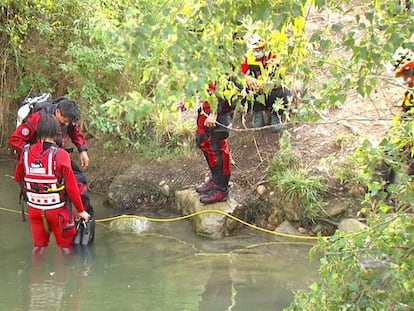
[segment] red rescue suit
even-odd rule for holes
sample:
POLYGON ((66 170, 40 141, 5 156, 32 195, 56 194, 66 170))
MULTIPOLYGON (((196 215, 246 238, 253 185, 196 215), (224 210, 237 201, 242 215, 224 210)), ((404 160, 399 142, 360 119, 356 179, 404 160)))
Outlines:
POLYGON ((233 109, 226 100, 218 98, 217 120, 220 124, 213 128, 206 128, 203 123, 211 112, 210 104, 205 100, 202 105, 198 110, 196 138, 197 145, 201 150, 205 157, 212 175, 212 179, 220 191, 227 192, 230 178, 230 154, 228 142, 229 132, 228 126, 230 125, 233 115, 233 109), (221 123, 224 127, 220 125, 221 123))
MULTIPOLYGON (((42 113, 47 113, 54 114, 57 105, 51 105, 48 107, 46 107, 39 111, 32 114, 27 117, 27 120, 17 127, 8 139, 8 143, 13 149, 19 153, 21 153, 24 146, 28 143, 32 143, 37 140, 36 133, 38 122, 42 113)), ((59 147, 63 148, 69 137, 70 137, 73 143, 78 149, 78 152, 87 151, 87 142, 78 124, 73 124, 68 126, 62 126, 56 142, 59 147)))
MULTIPOLYGON (((21 153, 24 146, 28 143, 34 143, 37 139, 37 126, 41 115, 45 113, 50 114, 54 114, 56 109, 56 104, 51 104, 27 117, 26 121, 17 127, 8 139, 8 144, 19 154, 21 153)), ((74 145, 76 146, 79 152, 88 151, 86 138, 81 131, 79 125, 76 123, 68 126, 62 125, 56 142, 59 147, 63 148, 69 137, 74 145)), ((85 174, 81 170, 73 161, 72 163, 72 168, 75 174, 75 176, 78 182, 79 191, 83 196, 84 203, 87 209, 88 213, 93 214, 93 208, 90 204, 87 192, 87 183, 85 174)))
POLYGON ((15 172, 15 180, 23 186, 25 192, 28 208, 28 213, 32 236, 33 243, 35 247, 44 247, 48 245, 51 231, 55 236, 57 245, 63 248, 71 247, 73 238, 76 232, 74 224, 74 215, 66 208, 66 194, 79 213, 83 212, 84 208, 75 177, 72 168, 69 154, 63 149, 49 143, 43 143, 39 139, 35 144, 24 146, 23 152, 18 161, 15 172))
MULTIPOLYGON (((242 61, 240 65, 240 69, 243 75, 247 75, 251 76, 257 80, 260 76, 265 76, 265 70, 267 70, 270 76, 274 75, 279 65, 275 63, 277 56, 271 52, 265 53, 263 57, 257 59, 254 55, 254 50, 250 49, 243 57, 242 61), (275 66, 272 68, 269 66, 275 66)), ((256 112, 268 110, 274 113, 273 109, 273 105, 278 98, 282 99, 284 107, 285 109, 288 104, 288 98, 291 94, 291 92, 288 88, 280 86, 276 86, 269 94, 265 94, 265 105, 258 101, 254 99, 252 110, 256 112)), ((284 109, 280 109, 277 113, 280 115, 282 114, 284 109)), ((259 94, 255 94, 255 98, 256 96, 259 94)))

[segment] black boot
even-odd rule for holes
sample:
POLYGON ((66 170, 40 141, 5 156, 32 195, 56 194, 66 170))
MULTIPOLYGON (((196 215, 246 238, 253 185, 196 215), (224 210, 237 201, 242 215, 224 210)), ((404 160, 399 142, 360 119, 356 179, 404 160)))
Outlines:
POLYGON ((252 126, 255 128, 259 128, 264 126, 264 111, 260 111, 256 112, 253 112, 252 122, 252 126))
POLYGON ((270 122, 272 126, 272 132, 276 133, 281 131, 283 127, 281 121, 281 119, 278 113, 276 112, 272 112, 270 118, 271 116, 271 118, 270 122))

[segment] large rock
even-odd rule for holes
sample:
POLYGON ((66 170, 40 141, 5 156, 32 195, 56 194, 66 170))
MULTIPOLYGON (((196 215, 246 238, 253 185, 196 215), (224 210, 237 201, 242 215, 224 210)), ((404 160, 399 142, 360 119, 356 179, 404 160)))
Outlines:
POLYGON ((300 235, 300 232, 288 221, 286 220, 284 221, 273 231, 285 234, 294 235, 300 235))
POLYGON ((230 214, 236 210, 240 205, 230 197, 227 201, 206 205, 199 202, 200 195, 193 190, 179 190, 175 194, 175 199, 177 208, 183 215, 196 214, 196 215, 190 218, 194 229, 197 234, 211 238, 218 239, 222 238, 227 234, 235 227, 234 220, 232 220, 225 214, 230 214))
POLYGON ((124 218, 117 219, 112 221, 110 225, 110 228, 115 231, 122 233, 127 233, 140 234, 146 232, 150 229, 150 224, 148 220, 144 219, 139 219, 132 217, 125 216, 124 218))
POLYGON ((368 227, 366 224, 362 223, 356 219, 350 218, 343 218, 345 219, 341 219, 338 225, 338 229, 339 231, 348 232, 352 232, 367 229, 368 227))

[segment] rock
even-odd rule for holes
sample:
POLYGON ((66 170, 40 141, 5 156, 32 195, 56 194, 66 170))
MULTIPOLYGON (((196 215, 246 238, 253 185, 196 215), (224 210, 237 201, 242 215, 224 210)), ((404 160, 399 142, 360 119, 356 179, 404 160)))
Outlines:
POLYGON ((323 230, 323 226, 321 224, 317 224, 312 228, 312 232, 315 233, 321 232, 323 230))
POLYGON ((286 220, 294 222, 300 221, 302 218, 302 213, 300 209, 300 205, 293 201, 289 202, 285 202, 287 203, 283 206, 284 215, 285 213, 286 220))
POLYGON ((269 225, 274 227, 274 228, 270 230, 274 230, 280 224, 283 217, 282 212, 282 210, 276 207, 274 208, 272 208, 269 216, 267 219, 267 221, 269 225))
POLYGON ((307 229, 303 227, 300 227, 297 229, 299 233, 303 234, 307 234, 308 232, 308 230, 307 229))
POLYGON ((150 224, 148 220, 135 218, 133 217, 128 217, 126 216, 125 218, 117 219, 112 221, 110 225, 110 228, 115 231, 123 233, 129 233, 140 234, 149 230, 150 228, 150 224))
MULTIPOLYGON (((164 196, 171 197, 174 193, 176 189, 182 189, 194 183, 194 179, 199 179, 201 175, 187 174, 185 163, 180 162, 179 165, 167 165, 154 160, 150 162, 145 162, 141 160, 135 160, 130 166, 121 173, 115 176, 109 186, 105 203, 111 207, 122 210, 133 209, 138 211, 142 208, 145 208, 145 204, 141 204, 142 202, 147 203, 147 201, 154 204, 160 193, 164 196)), ((198 167, 195 163, 192 167, 198 167)))
POLYGON ((266 225, 266 229, 269 230, 274 231, 276 229, 276 225, 273 223, 269 223, 266 225))
POLYGON ((234 226, 234 220, 229 219, 226 215, 234 212, 239 206, 237 202, 231 198, 224 202, 220 202, 206 205, 199 202, 200 195, 194 191, 188 189, 175 192, 175 199, 177 208, 183 215, 187 215, 195 213, 199 213, 198 214, 190 218, 195 232, 199 235, 205 236, 214 239, 218 239, 222 238, 229 233, 234 226))
POLYGON ((163 196, 168 197, 171 195, 170 188, 168 184, 164 181, 162 181, 161 183, 160 181, 159 188, 160 192, 163 196))
POLYGON ((329 217, 335 217, 341 214, 346 210, 345 206, 341 205, 331 205, 325 208, 326 212, 329 217))
POLYGON ((266 186, 262 185, 259 185, 256 189, 257 194, 261 196, 265 193, 267 189, 266 186))
POLYGON ((295 235, 299 235, 300 233, 289 221, 285 220, 274 230, 276 232, 288 234, 295 235))
POLYGON ((360 185, 351 185, 349 189, 348 193, 352 195, 352 197, 358 198, 364 196, 364 195, 367 191, 367 190, 366 186, 360 185))
POLYGON ((338 225, 338 230, 345 232, 352 232, 358 230, 363 230, 369 227, 356 219, 350 218, 346 218, 341 220, 340 221, 338 225))

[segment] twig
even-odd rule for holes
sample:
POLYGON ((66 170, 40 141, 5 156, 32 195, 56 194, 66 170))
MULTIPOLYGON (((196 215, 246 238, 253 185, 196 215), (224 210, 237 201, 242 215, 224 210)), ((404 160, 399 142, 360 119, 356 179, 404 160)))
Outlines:
POLYGON ((255 138, 253 139, 256 149, 257 153, 260 159, 260 163, 264 162, 263 161, 263 160, 260 153, 257 143, 255 138))

